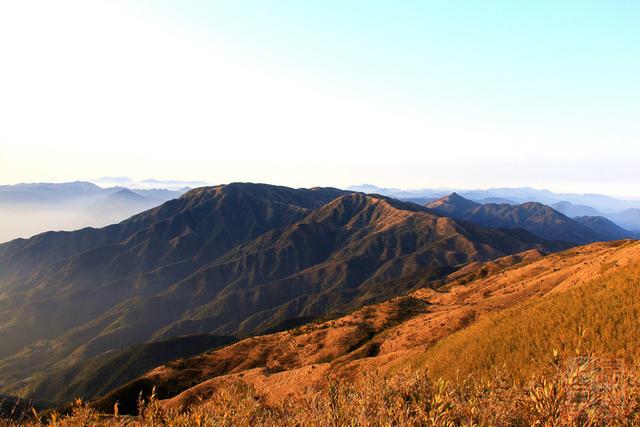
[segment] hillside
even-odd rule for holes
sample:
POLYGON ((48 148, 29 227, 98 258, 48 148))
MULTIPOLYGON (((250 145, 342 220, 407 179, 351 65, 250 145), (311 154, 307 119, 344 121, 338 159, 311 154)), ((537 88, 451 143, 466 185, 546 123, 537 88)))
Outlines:
MULTIPOLYGON (((97 401, 96 406, 108 411, 115 401, 130 402, 140 390, 148 391, 155 386, 166 407, 179 407, 190 404, 238 381, 249 384, 261 398, 273 403, 304 396, 309 388, 325 388, 327 378, 339 378, 344 381, 353 380, 368 372, 391 373, 410 367, 429 366, 430 372, 453 379, 458 369, 465 374, 482 375, 506 361, 513 369, 513 378, 520 378, 550 354, 554 348, 571 355, 581 327, 592 331, 584 344, 628 360, 637 360, 640 337, 636 303, 637 283, 640 276, 640 242, 623 241, 589 245, 546 256, 532 251, 486 263, 470 264, 466 269, 453 273, 447 286, 438 291, 425 288, 380 304, 365 307, 349 315, 323 323, 314 323, 289 331, 246 339, 227 347, 157 368, 97 401)), ((123 409, 134 410, 130 404, 124 404, 123 409)))
POLYGON ((67 233, 46 233, 27 240, 18 240, 0 246, 0 341, 0 389, 16 393, 31 389, 40 373, 69 368, 104 353, 142 343, 195 334, 234 335, 242 336, 299 325, 324 316, 332 316, 399 295, 442 277, 468 263, 483 261, 533 248, 551 252, 567 245, 544 241, 522 230, 496 230, 440 217, 415 204, 359 193, 346 194, 336 189, 297 189, 255 184, 234 184, 198 189, 116 225, 67 233))
POLYGON ((515 379, 525 381, 533 372, 542 370, 551 357, 554 349, 566 354, 579 347, 590 350, 603 357, 630 366, 640 360, 639 305, 640 289, 637 285, 640 278, 640 258, 616 260, 614 265, 601 264, 603 272, 583 286, 553 293, 546 298, 530 302, 486 318, 465 330, 444 339, 421 358, 421 363, 429 366, 434 373, 452 378, 456 375, 481 375, 486 378, 492 375, 496 368, 501 368, 515 379), (580 329, 584 329, 584 338, 581 339, 580 329))
POLYGON ((536 235, 546 239, 570 242, 576 244, 583 244, 620 238, 616 235, 603 235, 547 206, 536 202, 528 202, 520 205, 500 204, 479 204, 466 199, 454 193, 425 205, 433 212, 460 220, 469 221, 487 227, 514 228, 522 228, 536 235))

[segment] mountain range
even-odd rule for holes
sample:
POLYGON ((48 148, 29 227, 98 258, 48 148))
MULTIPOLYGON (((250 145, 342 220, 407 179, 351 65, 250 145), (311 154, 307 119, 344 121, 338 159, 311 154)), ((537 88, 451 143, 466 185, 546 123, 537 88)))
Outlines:
POLYGON ((482 204, 509 204, 516 205, 531 202, 535 202, 547 205, 571 218, 586 216, 602 216, 613 222, 624 229, 635 232, 640 231, 640 200, 625 200, 597 194, 555 193, 548 190, 540 190, 528 187, 512 188, 494 188, 483 190, 464 190, 430 189, 408 190, 393 188, 383 188, 368 184, 347 187, 351 190, 380 194, 420 204, 427 204, 454 192, 467 199, 482 204))
MULTIPOLYGON (((84 182, 15 184, 0 186, 0 242, 20 237, 26 238, 48 230, 73 230, 85 227, 99 227, 115 223, 177 197, 194 187, 207 186, 205 182, 149 179, 138 181, 125 177, 106 177, 84 182)), ((457 193, 468 199, 481 204, 507 204, 516 205, 531 201, 545 204, 571 218, 586 216, 603 216, 623 229, 639 231, 640 227, 640 204, 633 201, 626 201, 598 195, 558 194, 549 191, 526 188, 505 188, 482 190, 465 190, 457 193), (578 203, 582 201, 592 202, 601 209, 578 203)), ((360 191, 371 194, 379 194, 423 205, 434 201, 450 193, 444 190, 406 190, 381 188, 369 185, 351 187, 346 191, 360 191)))
POLYGON ((288 328, 327 316, 334 316, 399 295, 429 283, 435 286, 450 273, 471 262, 484 261, 531 249, 549 252, 567 248, 571 243, 545 240, 522 229, 490 228, 438 215, 426 207, 381 196, 327 188, 295 189, 268 185, 235 183, 221 186, 199 188, 117 224, 99 229, 84 229, 72 232, 50 232, 0 245, 0 388, 8 394, 35 389, 45 373, 73 371, 75 365, 133 345, 166 340, 173 337, 206 334, 239 337, 288 328))
POLYGON ((585 216, 572 219, 550 207, 536 202, 528 202, 521 205, 488 203, 480 204, 464 198, 456 193, 452 194, 426 204, 427 208, 437 214, 490 227, 505 228, 522 228, 540 237, 547 239, 581 244, 635 237, 634 233, 623 229, 602 216, 585 216))

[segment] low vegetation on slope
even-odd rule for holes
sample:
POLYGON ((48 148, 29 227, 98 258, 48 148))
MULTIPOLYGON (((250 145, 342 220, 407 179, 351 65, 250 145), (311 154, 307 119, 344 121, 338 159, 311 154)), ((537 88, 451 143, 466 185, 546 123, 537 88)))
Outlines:
POLYGON ((237 427, 270 426, 555 426, 632 426, 640 424, 640 371, 627 370, 614 377, 608 376, 606 367, 598 358, 584 355, 565 364, 555 360, 549 364, 545 374, 534 376, 524 385, 509 383, 498 377, 489 382, 471 378, 458 387, 440 379, 434 380, 422 371, 405 371, 388 378, 374 373, 365 376, 355 383, 332 381, 321 391, 311 391, 300 400, 269 405, 251 386, 239 380, 216 392, 207 401, 198 403, 185 410, 164 407, 154 394, 138 400, 139 416, 120 416, 117 404, 113 415, 101 414, 79 399, 64 417, 54 413, 43 416, 34 410, 32 417, 18 415, 18 421, 5 420, 7 427, 48 425, 57 426, 164 426, 172 427, 231 426, 237 427))
POLYGON ((489 377, 493 375, 496 368, 500 368, 514 379, 526 380, 533 370, 543 369, 551 348, 560 351, 576 348, 581 345, 611 359, 629 364, 640 359, 640 262, 636 260, 624 266, 602 265, 603 274, 586 285, 549 295, 543 299, 535 300, 491 316, 444 339, 425 355, 424 363, 429 365, 433 373, 451 378, 471 375, 489 377))

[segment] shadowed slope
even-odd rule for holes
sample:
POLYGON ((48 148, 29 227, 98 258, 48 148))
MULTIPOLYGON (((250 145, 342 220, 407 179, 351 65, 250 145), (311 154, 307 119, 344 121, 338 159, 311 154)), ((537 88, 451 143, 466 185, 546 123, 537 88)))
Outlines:
POLYGON ((606 236, 609 239, 615 239, 613 240, 622 239, 634 238, 638 237, 634 233, 619 226, 606 218, 602 216, 581 216, 573 218, 576 222, 580 223, 602 236, 606 236))

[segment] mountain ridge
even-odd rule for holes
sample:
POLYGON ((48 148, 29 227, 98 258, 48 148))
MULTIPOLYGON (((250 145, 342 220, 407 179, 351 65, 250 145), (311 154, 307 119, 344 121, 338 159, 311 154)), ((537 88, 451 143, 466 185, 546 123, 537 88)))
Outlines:
MULTIPOLYGON (((454 193, 425 205, 434 212, 440 214, 490 227, 522 228, 539 236, 551 240, 558 240, 581 244, 592 243, 598 241, 615 239, 619 236, 602 235, 590 228, 556 211, 550 207, 537 202, 527 202, 519 205, 499 204, 479 204, 466 199, 454 193)), ((603 232, 607 228, 601 228, 603 232)))

